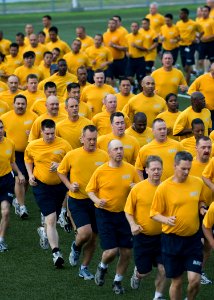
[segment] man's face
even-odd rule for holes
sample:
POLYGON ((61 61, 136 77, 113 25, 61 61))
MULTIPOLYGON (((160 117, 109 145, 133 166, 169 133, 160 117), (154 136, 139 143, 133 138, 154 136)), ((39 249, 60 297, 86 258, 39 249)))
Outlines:
POLYGON ((8 84, 9 90, 13 93, 15 93, 17 91, 19 82, 17 77, 13 76, 10 76, 8 79, 8 84))
POLYGON ((165 24, 168 26, 172 25, 172 21, 171 18, 169 18, 165 17, 165 24))
POLYGON ((96 47, 100 47, 101 46, 103 41, 101 36, 97 35, 94 37, 94 43, 96 47))
POLYGON ((54 141, 55 137, 55 128, 48 128, 46 127, 41 131, 42 133, 43 138, 46 143, 52 143, 54 141))
POLYGON ((45 38, 46 38, 43 34, 39 33, 38 36, 38 42, 42 44, 45 44, 45 38))
POLYGON ((159 142, 164 142, 166 140, 167 134, 167 130, 166 123, 164 122, 157 122, 153 125, 153 129, 152 129, 155 139, 159 142))
POLYGON ((158 161, 153 161, 149 163, 149 167, 146 168, 146 173, 148 174, 148 178, 153 182, 155 182, 160 181, 162 174, 163 169, 161 163, 158 161))
POLYGON ((26 36, 27 34, 29 36, 32 32, 33 34, 33 26, 31 24, 27 24, 25 27, 26 36))
POLYGON ((47 110, 50 115, 55 116, 58 114, 59 110, 59 102, 57 98, 55 97, 51 97, 47 99, 46 106, 47 110))
POLYGON ((149 26, 149 22, 145 20, 143 20, 142 23, 142 27, 144 30, 148 30, 150 25, 149 26))
POLYGON ((16 43, 20 46, 24 45, 24 39, 20 36, 16 36, 16 43))
POLYGON ((150 5, 150 13, 153 15, 157 13, 157 6, 155 5, 150 5))
POLYGON ((78 69, 77 74, 78 82, 81 83, 85 83, 87 80, 87 70, 85 69, 78 69))
POLYGON ((35 78, 29 78, 27 82, 27 87, 28 91, 33 93, 37 91, 38 84, 38 80, 35 78))
POLYGON ((79 112, 79 103, 76 99, 72 98, 71 97, 68 101, 68 103, 66 109, 68 113, 70 119, 71 117, 71 119, 77 117, 79 112))
POLYGON ((49 27, 51 22, 48 18, 44 17, 43 16, 42 21, 44 27, 49 27))
POLYGON ((138 32, 139 27, 137 23, 133 22, 131 25, 131 31, 133 34, 137 34, 138 32))
POLYGON ((16 47, 10 47, 10 51, 9 49, 10 54, 12 57, 16 57, 18 53, 18 48, 16 47))
POLYGON ((50 31, 49 34, 50 39, 52 42, 56 42, 57 40, 57 33, 54 31, 50 31))
POLYGON ((76 36, 81 39, 84 39, 85 37, 85 31, 81 28, 76 28, 76 36))
POLYGON ((168 109, 172 111, 176 111, 178 108, 179 104, 177 98, 177 96, 176 98, 173 94, 169 99, 167 103, 168 109))
POLYGON ((125 124, 124 117, 120 116, 121 117, 114 117, 112 124, 112 128, 113 132, 115 135, 120 137, 124 135, 125 129, 125 124))
POLYGON ((124 154, 124 149, 122 143, 118 141, 115 141, 113 146, 108 150, 109 155, 112 160, 116 162, 121 162, 123 160, 124 154))
POLYGON ((193 105, 196 109, 200 110, 204 109, 206 105, 205 101, 205 97, 201 95, 201 96, 196 99, 195 99, 192 101, 193 105))
POLYGON ((109 20, 108 25, 109 30, 112 32, 116 30, 117 28, 117 24, 115 20, 109 20))
POLYGON ((147 77, 147 78, 142 80, 142 84, 143 92, 145 92, 147 95, 152 96, 154 93, 155 87, 155 83, 153 78, 151 77, 147 77))
POLYGON ((212 149, 212 145, 211 141, 207 140, 209 141, 200 140, 197 146, 196 147, 197 152, 199 159, 203 162, 207 162, 209 160, 211 153, 212 149))
POLYGON ((94 75, 94 79, 95 85, 99 87, 103 86, 105 79, 104 73, 102 72, 98 73, 95 73, 94 75))
POLYGON ((208 18, 210 13, 208 9, 209 8, 203 7, 202 10, 202 17, 206 19, 207 18, 208 18))
POLYGON ((17 98, 14 104, 14 110, 17 115, 22 115, 26 112, 27 104, 25 99, 21 98, 17 98))
POLYGON ((116 111, 117 104, 117 100, 115 96, 113 95, 108 95, 106 98, 105 102, 106 110, 110 113, 112 113, 116 111))
POLYGON ((187 160, 188 161, 184 160, 182 160, 176 165, 175 163, 174 168, 175 172, 175 176, 178 180, 180 182, 184 182, 187 178, 189 174, 192 164, 192 162, 187 160))
POLYGON ((56 62, 57 62, 58 59, 60 55, 60 52, 55 49, 52 50, 53 57, 53 61, 56 62))
POLYGON ((31 56, 30 57, 24 58, 24 65, 29 68, 31 68, 34 64, 35 58, 31 56))
POLYGON ((35 34, 31 34, 29 38, 30 42, 30 43, 33 48, 38 46, 38 38, 35 34))
POLYGON ((44 92, 46 96, 47 99, 49 96, 56 96, 57 95, 56 88, 54 87, 48 87, 44 92))
POLYGON ((185 12, 181 11, 180 12, 179 16, 181 20, 185 20, 187 18, 187 14, 185 12))
POLYGON ((143 133, 145 131, 147 124, 147 120, 145 119, 137 119, 133 124, 133 126, 136 132, 141 133, 143 133))
POLYGON ((80 50, 81 46, 81 42, 78 40, 74 40, 72 44, 72 47, 71 47, 74 53, 78 53, 80 50))
POLYGON ((205 129, 203 124, 195 124, 193 127, 192 131, 194 136, 195 136, 196 139, 202 136, 204 136, 205 129))
POLYGON ((131 89, 131 85, 129 80, 121 80, 120 87, 120 91, 122 95, 128 96, 130 93, 131 89))
POLYGON ((162 59, 162 63, 164 67, 172 67, 173 63, 173 58, 171 54, 164 54, 162 59))
POLYGON ((78 87, 74 88, 73 87, 70 91, 68 96, 75 99, 79 101, 80 99, 80 88, 78 87))
POLYGON ((97 138, 97 133, 96 131, 92 132, 88 130, 86 130, 84 134, 82 136, 81 140, 83 144, 84 149, 89 152, 92 152, 96 150, 97 138))
POLYGON ((53 60, 53 55, 51 54, 47 54, 49 53, 45 54, 44 59, 45 64, 49 66, 50 66, 53 60))
POLYGON ((58 69, 59 71, 58 72, 60 76, 64 76, 66 74, 67 70, 67 65, 66 61, 59 61, 58 64, 58 69))

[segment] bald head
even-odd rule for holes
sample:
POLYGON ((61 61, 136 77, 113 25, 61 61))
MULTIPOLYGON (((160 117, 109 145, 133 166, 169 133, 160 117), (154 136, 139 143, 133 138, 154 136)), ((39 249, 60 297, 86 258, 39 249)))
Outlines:
POLYGON ((111 141, 110 141, 108 145, 108 150, 109 158, 110 158, 109 165, 112 167, 116 167, 121 165, 124 155, 124 150, 123 145, 119 140, 115 139, 111 141))
POLYGON ((195 112, 201 112, 202 109, 204 109, 206 104, 205 103, 205 99, 204 95, 200 92, 195 92, 191 94, 191 103, 192 107, 195 112))
POLYGON ((117 107, 117 100, 116 96, 112 94, 109 94, 105 96, 103 100, 103 102, 106 108, 107 112, 111 113, 111 114, 115 112, 117 107))
POLYGON ((110 151, 115 148, 123 148, 123 144, 121 143, 122 142, 116 139, 112 140, 111 140, 108 145, 108 151, 110 151))
POLYGON ((30 43, 33 48, 36 47, 37 47, 38 43, 38 36, 36 34, 32 33, 31 35, 30 33, 29 39, 30 43))
POLYGON ((59 107, 59 101, 57 97, 53 95, 52 95, 48 97, 46 101, 46 106, 48 113, 52 116, 56 116, 58 115, 59 107))
POLYGON ((154 94, 155 87, 155 83, 154 79, 150 76, 145 76, 142 80, 141 85, 143 90, 143 94, 148 97, 152 97, 154 94))

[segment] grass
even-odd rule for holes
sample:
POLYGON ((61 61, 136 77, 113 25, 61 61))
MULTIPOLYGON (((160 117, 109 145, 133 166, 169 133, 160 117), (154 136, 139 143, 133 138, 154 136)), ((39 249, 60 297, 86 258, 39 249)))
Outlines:
MULTIPOLYGON (((115 270, 115 262, 109 268, 106 283, 103 287, 97 287, 93 281, 88 282, 83 280, 78 277, 78 268, 73 268, 69 266, 68 259, 71 242, 74 238, 73 233, 69 234, 59 228, 60 244, 66 262, 64 270, 55 270, 52 264, 52 256, 50 250, 45 251, 40 248, 38 242, 38 237, 36 229, 40 224, 40 214, 34 200, 30 189, 27 196, 27 204, 30 214, 29 220, 22 221, 14 215, 12 208, 11 213, 11 224, 6 239, 10 249, 7 253, 0 253, 0 260, 1 279, 0 300, 30 300, 81 299, 79 300, 91 299, 114 300, 121 296, 112 295, 111 286, 115 270)), ((144 9, 125 9, 123 10, 108 10, 92 12, 79 12, 55 13, 51 14, 53 18, 53 24, 59 26, 60 33, 60 37, 70 43, 75 35, 75 26, 82 24, 86 27, 88 34, 93 35, 98 32, 103 32, 106 28, 106 22, 109 16, 120 13, 123 19, 123 23, 128 29, 132 20, 140 20, 148 11, 144 9)), ((33 24, 37 33, 42 27, 41 19, 44 14, 33 14, 13 15, 1 16, 0 21, 0 27, 3 31, 6 38, 14 40, 15 34, 20 31, 24 32, 24 26, 27 22, 33 24)), ((154 279, 155 273, 154 271, 148 279, 147 277, 139 291, 132 291, 129 286, 129 279, 133 270, 133 263, 132 261, 124 280, 124 285, 126 289, 125 299, 146 300, 152 299, 154 294, 154 279)), ((213 286, 202 286, 200 293, 197 299, 204 300, 209 300, 213 299, 213 286)), ((94 273, 101 256, 101 248, 98 246, 90 268, 94 273)), ((182 6, 170 6, 170 8, 162 7, 161 13, 171 12, 177 17, 179 10, 182 6)), ((206 269, 207 274, 214 280, 214 274, 213 269, 214 259, 213 254, 206 269)), ((180 102, 180 108, 183 109, 189 105, 189 101, 181 97, 180 102)), ((195 5, 189 6, 192 13, 192 18, 196 9, 195 5)))

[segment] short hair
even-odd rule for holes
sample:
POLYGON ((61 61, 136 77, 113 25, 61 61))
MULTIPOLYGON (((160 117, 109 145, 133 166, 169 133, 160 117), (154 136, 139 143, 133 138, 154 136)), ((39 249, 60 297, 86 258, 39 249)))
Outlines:
POLYGON ((15 35, 22 38, 23 40, 25 37, 25 35, 21 32, 19 32, 15 35))
POLYGON ((13 48, 12 47, 19 49, 19 45, 16 43, 14 42, 10 44, 9 48, 13 48))
POLYGON ((50 27, 48 32, 51 33, 49 32, 53 32, 57 34, 58 34, 58 28, 55 26, 51 26, 53 27, 50 27))
POLYGON ((124 114, 121 112, 115 112, 111 114, 110 119, 111 125, 113 123, 114 119, 114 117, 123 117, 124 119, 124 114))
POLYGON ((45 38, 46 36, 46 35, 44 31, 39 31, 38 34, 39 36, 39 34, 44 36, 45 38))
POLYGON ((52 19, 53 18, 49 15, 45 15, 41 18, 46 18, 51 21, 52 19))
POLYGON ((66 98, 65 102, 65 106, 68 107, 68 103, 69 99, 75 100, 79 105, 79 100, 75 99, 77 98, 71 97, 67 97, 69 98, 66 98))
POLYGON ((30 58, 35 58, 35 56, 36 56, 34 51, 28 51, 23 54, 23 59, 30 58))
POLYGON ((101 69, 97 69, 94 71, 94 75, 98 73, 101 73, 106 74, 103 72, 105 71, 101 69))
POLYGON ((53 53, 50 51, 45 51, 43 55, 43 59, 45 56, 46 55, 48 54, 53 56, 53 53))
POLYGON ((53 51, 54 50, 60 53, 60 49, 57 47, 56 47, 51 50, 53 51))
POLYGON ((145 113, 143 112, 136 112, 138 113, 134 114, 133 122, 135 123, 137 120, 141 119, 145 119, 147 122, 147 117, 145 113))
POLYGON ((174 161, 176 165, 180 165, 179 164, 181 160, 188 161, 192 162, 193 158, 192 154, 186 151, 180 151, 178 152, 177 152, 175 156, 174 161))
POLYGON ((57 88, 55 83, 51 81, 49 81, 44 84, 44 88, 45 92, 48 88, 57 88))
POLYGON ((75 38, 72 40, 72 44, 74 41, 80 42, 78 43, 82 44, 81 40, 77 38, 75 38))
POLYGON ((27 83, 29 79, 37 79, 38 82, 38 76, 35 74, 29 74, 26 79, 27 83))
POLYGON ((190 14, 189 9, 185 8, 180 9, 181 12, 183 12, 189 16, 189 12, 190 14))
POLYGON ((169 18, 169 19, 173 20, 173 15, 170 13, 168 13, 164 15, 165 18, 169 18))
POLYGON ((169 99, 173 96, 176 98, 177 101, 177 95, 173 93, 170 93, 166 95, 165 99, 168 104, 169 99))
POLYGON ((95 34, 95 36, 97 36, 101 37, 101 38, 103 42, 103 35, 99 33, 95 34))
POLYGON ((44 130, 46 128, 55 128, 56 126, 55 122, 51 119, 44 119, 41 123, 41 129, 44 130))
POLYGON ((193 130, 194 126, 199 124, 204 125, 204 124, 203 120, 199 118, 196 118, 192 120, 191 125, 191 126, 193 130))
POLYGON ((88 129, 90 132, 97 132, 97 127, 94 125, 87 125, 83 128, 82 132, 83 136, 88 129))
POLYGON ((150 25, 150 19, 146 18, 143 18, 142 21, 145 21, 149 23, 150 25))
POLYGON ((130 82, 131 85, 131 82, 129 78, 127 77, 121 77, 119 80, 119 84, 120 86, 121 82, 125 80, 130 82))
POLYGON ((79 83, 71 82, 73 83, 69 83, 67 86, 67 91, 68 93, 72 90, 71 89, 79 88, 80 90, 80 86, 79 83))
POLYGON ((160 123, 164 122, 165 124, 165 121, 161 118, 156 118, 152 123, 152 127, 153 129, 156 123, 160 123))
POLYGON ((61 62, 65 62, 67 66, 67 61, 64 59, 62 58, 58 60, 57 65, 61 62))
POLYGON ((117 15, 115 15, 111 18, 115 18, 119 19, 120 23, 122 20, 121 16, 117 15))
POLYGON ((87 68, 85 66, 81 66, 77 68, 77 74, 79 70, 85 70, 87 73, 87 68))
POLYGON ((207 5, 205 5, 201 8, 203 9, 204 8, 208 9, 209 13, 211 10, 211 8, 207 5))
POLYGON ((21 98, 25 100, 25 101, 27 105, 27 99, 25 95, 19 94, 15 96, 14 99, 13 103, 15 103, 17 98, 21 98))
POLYGON ((76 29, 82 29, 85 33, 85 27, 81 25, 79 26, 77 26, 76 29))
POLYGON ((200 141, 210 141, 212 143, 210 138, 207 136, 201 136, 197 138, 196 143, 196 147, 198 145, 200 141))
POLYGON ((161 165, 162 166, 163 166, 163 162, 161 158, 159 156, 155 155, 149 155, 146 160, 145 166, 147 167, 145 168, 149 168, 151 162, 158 161, 161 165))

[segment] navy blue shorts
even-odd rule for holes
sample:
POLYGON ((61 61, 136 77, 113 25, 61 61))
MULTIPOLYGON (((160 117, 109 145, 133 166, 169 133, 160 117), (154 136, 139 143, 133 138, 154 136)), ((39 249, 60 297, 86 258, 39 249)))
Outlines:
POLYGON ((98 231, 100 239, 101 246, 103 250, 107 250, 115 248, 126 248, 130 249, 133 247, 133 243, 132 236, 129 224, 125 216, 125 212, 111 212, 103 209, 95 208, 95 212, 97 224, 98 231))
POLYGON ((182 65, 183 67, 187 66, 191 66, 195 64, 195 60, 194 56, 195 52, 195 46, 193 43, 192 45, 186 46, 180 46, 180 54, 182 65))
POLYGON ((151 271, 153 266, 155 267, 159 264, 163 264, 161 250, 161 235, 159 235, 149 236, 142 233, 139 234, 134 236, 133 237, 133 244, 134 256, 135 266, 137 267, 137 271, 141 274, 146 274, 150 272, 151 271))
POLYGON ((147 61, 145 62, 146 74, 151 74, 152 72, 152 68, 154 65, 154 61, 147 61))
POLYGON ((175 278, 180 276, 186 271, 190 271, 201 274, 202 265, 203 257, 202 250, 201 235, 198 231, 197 233, 191 236, 184 237, 182 236, 178 236, 174 234, 162 234, 162 241, 161 239, 162 247, 162 252, 163 262, 167 278, 175 278))
POLYGON ((97 229, 95 213, 95 209, 94 204, 91 199, 87 198, 88 199, 77 199, 70 197, 68 199, 68 206, 75 224, 77 228, 90 224, 93 232, 96 233, 97 233, 97 229))
POLYGON ((16 151, 15 152, 16 163, 19 169, 24 176, 27 181, 29 177, 28 178, 28 174, 24 161, 24 152, 20 152, 16 151))
POLYGON ((207 43, 201 42, 200 41, 199 48, 199 60, 202 60, 207 58, 208 59, 212 62, 214 62, 214 41, 210 41, 212 42, 205 42, 207 43))
POLYGON ((50 215, 52 213, 56 212, 58 218, 59 215, 61 211, 62 204, 65 198, 67 191, 67 189, 63 183, 61 183, 57 185, 49 185, 45 184, 38 180, 36 180, 37 184, 37 186, 33 186, 33 193, 36 201, 43 215, 46 216, 50 215))
POLYGON ((11 172, 5 175, 0 177, 0 202, 7 200, 11 205, 12 204, 14 193, 15 180, 14 177, 13 172, 11 172))
POLYGON ((139 57, 141 58, 128 58, 127 68, 126 72, 126 76, 130 77, 134 77, 135 74, 138 81, 138 82, 142 80, 146 75, 145 65, 145 61, 144 57, 139 57))
POLYGON ((109 65, 109 67, 106 72, 106 77, 108 77, 112 79, 116 78, 118 79, 124 77, 126 72, 127 58, 125 57, 126 58, 115 60, 114 60, 112 64, 109 65))

